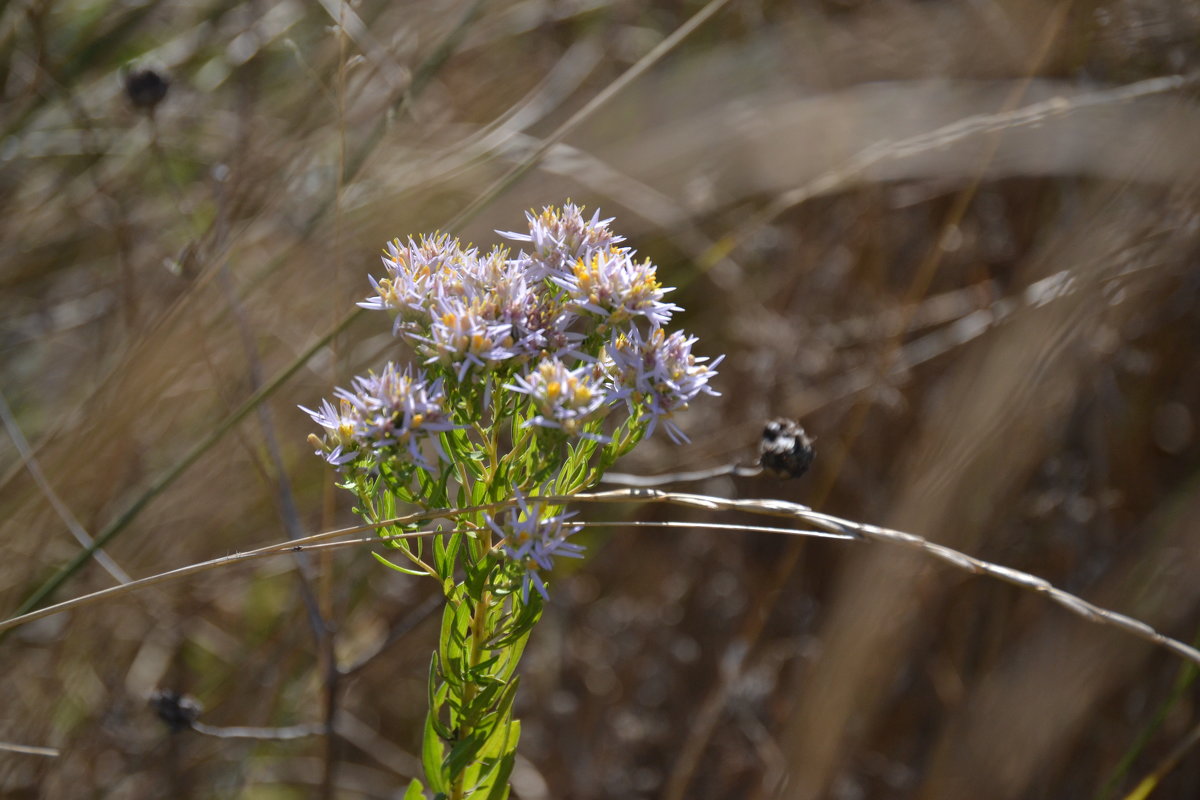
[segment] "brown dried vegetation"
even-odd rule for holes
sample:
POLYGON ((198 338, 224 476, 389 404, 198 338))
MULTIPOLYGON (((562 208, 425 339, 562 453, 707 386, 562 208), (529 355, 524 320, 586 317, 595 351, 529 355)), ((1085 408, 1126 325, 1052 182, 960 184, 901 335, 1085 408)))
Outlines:
MULTIPOLYGON (((488 188, 703 4, 546 1, 122 3, 8 3, 0 11, 0 386, 50 485, 84 530, 97 536, 146 498, 104 551, 135 578, 354 520, 304 439, 313 426, 299 411, 395 349, 382 315, 359 316, 233 427, 225 420, 350 312, 386 239, 442 228, 486 244, 530 207, 572 198, 618 218, 614 227, 657 263, 708 354, 725 353, 716 400, 698 403, 680 420, 695 442, 681 449, 656 436, 622 469, 666 473, 748 458, 765 419, 798 416, 817 440, 818 459, 802 482, 721 478, 692 489, 718 495, 783 497, 851 518, 888 525, 1024 570, 1190 642, 1200 621, 1200 268, 1199 10, 1170 0, 732 2, 498 193, 488 188), (146 77, 131 104, 129 64, 170 77, 164 97, 146 77)), ((886 548, 703 531, 613 528, 591 538, 589 559, 559 579, 526 658, 519 713, 525 724, 516 795, 533 798, 1082 798, 1129 791, 1200 727, 1191 675, 1179 661, 1119 632, 1087 625, 1037 597, 886 548)), ((7 797, 390 797, 413 774, 432 637, 425 582, 388 573, 359 548, 217 570, 22 627, 0 642, 0 742, 59 748, 57 758, 0 751, 0 793, 7 797), (333 707, 335 733, 271 741, 168 731, 146 701, 158 687, 195 695, 207 726, 324 726, 333 707)), ((0 605, 7 617, 81 549, 7 436, 0 439, 0 605)), ((1187 749, 1154 796, 1200 794, 1200 761, 1187 749)), ((58 590, 60 600, 115 583, 94 560, 58 590)), ((625 518, 702 518, 650 505, 625 518)))

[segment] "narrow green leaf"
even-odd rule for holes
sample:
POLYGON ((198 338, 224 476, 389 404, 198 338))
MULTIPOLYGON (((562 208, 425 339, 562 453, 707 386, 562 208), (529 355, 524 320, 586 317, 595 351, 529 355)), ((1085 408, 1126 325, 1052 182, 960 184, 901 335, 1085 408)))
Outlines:
POLYGON ((446 581, 452 580, 455 572, 457 558, 462 542, 462 534, 452 532, 452 534, 433 537, 435 552, 435 568, 440 576, 446 581))
POLYGON ((427 688, 428 698, 428 708, 436 714, 440 706, 437 695, 437 688, 440 683, 440 668, 438 652, 436 650, 432 655, 429 672, 427 688))
POLYGON ((402 800, 424 800, 424 787, 419 779, 413 778, 403 796, 402 800))
POLYGON ((391 569, 398 572, 410 575, 421 576, 426 576, 427 573, 417 570, 401 566, 392 562, 377 552, 370 553, 377 561, 391 569))
POLYGON ((502 745, 502 754, 497 763, 494 772, 487 777, 491 786, 485 800, 506 800, 510 792, 510 788, 508 782, 514 767, 517 747, 521 731, 520 722, 514 720, 506 726, 508 734, 502 745))
POLYGON ((439 633, 438 650, 443 663, 443 672, 448 661, 457 654, 459 649, 454 640, 456 609, 457 603, 449 598, 443 609, 443 615, 439 633))
MULTIPOLYGON (((496 703, 495 713, 500 717, 508 720, 511 714, 511 710, 514 703, 519 682, 519 678, 515 678, 506 685, 496 703)), ((500 755, 497 751, 496 755, 500 755)))
POLYGON ((444 773, 442 761, 443 749, 442 740, 435 729, 431 715, 427 715, 425 729, 422 744, 422 765, 427 780, 431 789, 436 792, 448 792, 450 787, 450 781, 444 773))
POLYGON ((471 488, 471 506, 483 505, 487 500, 487 482, 479 479, 471 488))
POLYGON ((464 738, 455 744, 445 760, 445 769, 448 780, 453 782, 464 769, 472 763, 484 742, 483 737, 477 734, 473 734, 464 738))
POLYGON ((497 682, 491 672, 491 667, 499 661, 500 657, 497 655, 488 658, 478 663, 467 671, 469 679, 481 684, 497 682))
POLYGON ((535 593, 531 593, 530 602, 522 606, 520 611, 512 621, 508 629, 503 636, 490 643, 491 647, 495 648, 508 647, 520 637, 526 636, 540 618, 543 608, 543 603, 541 597, 535 593))
POLYGON ((507 681, 511 679, 516 669, 528 641, 530 630, 527 628, 508 643, 505 649, 506 660, 495 673, 496 678, 502 681, 507 681))
POLYGON ((484 588, 490 580, 493 562, 487 558, 475 564, 467 572, 464 582, 467 593, 474 598, 478 598, 482 596, 484 588))

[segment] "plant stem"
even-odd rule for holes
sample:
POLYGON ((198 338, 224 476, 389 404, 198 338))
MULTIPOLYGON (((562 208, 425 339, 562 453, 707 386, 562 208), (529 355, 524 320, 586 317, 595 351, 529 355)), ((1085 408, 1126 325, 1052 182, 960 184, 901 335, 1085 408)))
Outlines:
MULTIPOLYGON (((468 670, 473 670, 480 663, 485 644, 490 638, 488 628, 488 612, 491 600, 490 592, 484 591, 475 606, 471 624, 471 643, 468 659, 468 670)), ((465 768, 454 780, 450 794, 450 800, 463 800, 465 793, 464 783, 466 772, 465 768)), ((469 680, 463 690, 463 708, 469 707, 477 695, 477 683, 469 680)), ((459 734, 459 739, 464 739, 471 735, 474 725, 473 719, 463 719, 459 734)))

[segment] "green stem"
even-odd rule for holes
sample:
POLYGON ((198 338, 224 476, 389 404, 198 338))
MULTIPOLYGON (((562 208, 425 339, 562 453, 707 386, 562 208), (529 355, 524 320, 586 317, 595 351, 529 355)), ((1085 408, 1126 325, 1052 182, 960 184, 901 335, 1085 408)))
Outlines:
MULTIPOLYGON (((481 657, 485 649, 485 644, 490 638, 488 628, 488 614, 491 598, 490 592, 484 591, 476 604, 471 624, 471 641, 468 659, 468 668, 473 671, 481 661, 481 657)), ((466 797, 464 783, 467 770, 465 769, 454 779, 449 797, 453 800, 462 800, 466 797)), ((467 683, 463 690, 463 708, 469 707, 477 695, 479 686, 473 681, 467 683)), ((474 727, 474 719, 464 719, 460 728, 460 738, 464 739, 470 736, 474 727)))

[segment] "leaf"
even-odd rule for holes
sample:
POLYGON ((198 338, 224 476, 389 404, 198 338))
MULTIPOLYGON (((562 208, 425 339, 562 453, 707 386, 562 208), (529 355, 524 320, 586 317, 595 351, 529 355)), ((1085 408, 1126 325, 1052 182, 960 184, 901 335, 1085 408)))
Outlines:
POLYGON ((464 582, 467 594, 474 598, 482 598, 483 591, 487 584, 494 566, 494 560, 486 558, 467 571, 464 582))
POLYGON ((446 704, 449 691, 449 687, 439 679, 440 668, 436 651, 432 656, 427 689, 427 698, 429 713, 427 724, 433 727, 435 733, 442 739, 447 741, 453 738, 453 732, 441 722, 441 710, 446 704))
POLYGON ((479 480, 472 485, 470 495, 472 506, 484 505, 487 501, 487 481, 479 480))
POLYGON ((377 552, 372 552, 371 555, 382 564, 395 571, 410 575, 421 576, 425 576, 428 574, 418 570, 412 569, 395 564, 377 552))
POLYGON ((462 539, 462 534, 458 533, 447 535, 441 535, 433 537, 434 543, 434 567, 443 581, 452 581, 456 565, 458 553, 461 547, 462 539))
POLYGON ((483 728, 491 729, 486 722, 487 715, 486 713, 501 690, 503 684, 493 684, 480 692, 463 711, 463 719, 476 730, 483 728))
POLYGON ((501 747, 502 754, 497 763, 494 772, 487 777, 492 786, 485 800, 505 800, 511 791, 508 782, 514 767, 517 747, 521 731, 520 721, 513 721, 506 726, 507 735, 501 747))
POLYGON ((490 671, 492 666, 499 661, 500 656, 496 655, 482 661, 469 669, 467 675, 469 679, 480 684, 491 683, 496 683, 497 681, 490 671))
POLYGON ((451 598, 443 608, 443 616, 439 633, 438 650, 443 662, 447 661, 453 651, 457 655, 457 646, 452 651, 454 626, 454 621, 458 604, 451 598))
MULTIPOLYGON (((519 680, 515 679, 505 686, 496 703, 492 716, 498 721, 508 721, 515 698, 519 680)), ((493 752, 492 745, 497 743, 494 741, 495 733, 485 747, 484 755, 500 755, 499 751, 493 752)), ((506 725, 498 725, 495 730, 497 731, 505 729, 506 725)))
POLYGON ((508 647, 520 637, 526 636, 540 618, 543 608, 543 601, 539 594, 530 592, 529 603, 522 606, 520 611, 512 621, 504 636, 493 641, 490 646, 494 648, 508 647))
POLYGON ((422 745, 422 766, 431 789, 436 792, 443 793, 449 791, 450 783, 445 774, 442 762, 443 745, 442 740, 435 729, 432 718, 432 712, 427 716, 422 745))
POLYGON ((413 778, 403 795, 402 800, 425 800, 424 787, 419 779, 413 778))
POLYGON ((483 737, 477 734, 473 734, 464 738, 455 744, 444 762, 448 778, 451 782, 468 766, 473 762, 477 754, 484 743, 483 737))
POLYGON ((497 678, 502 681, 508 681, 513 675, 525 648, 530 634, 531 629, 527 628, 514 637, 506 648, 506 660, 495 673, 497 678))

